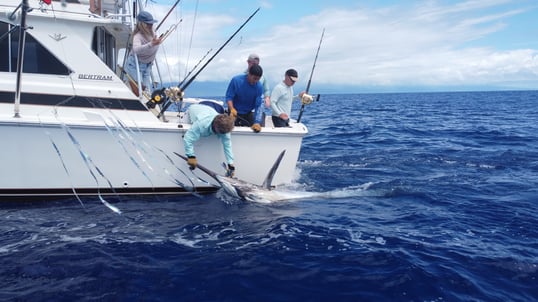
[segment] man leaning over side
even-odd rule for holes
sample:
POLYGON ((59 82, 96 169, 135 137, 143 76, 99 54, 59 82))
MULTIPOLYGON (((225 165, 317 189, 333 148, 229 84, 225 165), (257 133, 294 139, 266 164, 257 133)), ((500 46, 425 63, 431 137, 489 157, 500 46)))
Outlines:
POLYGON ((191 123, 191 128, 184 134, 184 143, 185 153, 188 158, 187 162, 191 169, 195 169, 197 165, 197 160, 196 158, 193 144, 202 137, 207 137, 215 134, 221 141, 224 150, 224 154, 227 162, 227 171, 226 176, 233 177, 235 171, 234 162, 234 158, 232 150, 231 136, 230 133, 234 127, 234 117, 227 114, 220 114, 213 108, 209 106, 201 104, 194 104, 188 107, 187 113, 191 123))

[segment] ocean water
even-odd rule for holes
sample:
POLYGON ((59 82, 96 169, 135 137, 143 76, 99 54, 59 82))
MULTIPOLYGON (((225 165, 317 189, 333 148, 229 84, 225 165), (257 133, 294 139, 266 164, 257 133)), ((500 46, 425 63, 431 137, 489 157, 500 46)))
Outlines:
POLYGON ((304 141, 297 169, 297 180, 285 189, 304 195, 302 199, 265 204, 228 200, 217 194, 202 197, 141 197, 114 203, 124 213, 117 215, 94 198, 83 199, 84 207, 76 200, 0 205, 0 300, 33 301, 537 301, 538 294, 538 91, 482 92, 324 95, 306 109, 302 120, 311 131, 304 141))

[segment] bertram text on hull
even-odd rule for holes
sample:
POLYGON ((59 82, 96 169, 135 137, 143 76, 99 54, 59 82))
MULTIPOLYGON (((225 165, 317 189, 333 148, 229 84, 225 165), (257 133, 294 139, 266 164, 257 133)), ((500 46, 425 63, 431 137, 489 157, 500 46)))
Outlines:
MULTIPOLYGON (((88 0, 62 2, 30 0, 3 0, 0 7, 0 133, 3 141, 0 150, 2 173, 0 177, 0 200, 104 194, 189 194, 193 191, 202 192, 213 192, 219 187, 214 179, 202 173, 191 174, 186 163, 172 153, 184 151, 182 136, 190 127, 187 117, 181 112, 166 111, 161 117, 158 107, 147 106, 149 100, 143 95, 137 98, 121 78, 120 54, 125 52, 132 29, 134 4, 128 1, 102 0, 102 9, 107 15, 90 14, 88 0)), ((274 128, 269 116, 261 133, 254 133, 249 127, 235 127, 231 135, 237 170, 236 177, 247 182, 262 185, 264 174, 259 171, 267 171, 283 149, 287 151, 273 180, 276 185, 293 181, 302 140, 308 131, 302 123, 294 122, 287 128, 274 128)), ((214 136, 199 140, 195 145, 198 161, 218 172, 224 159, 221 143, 214 136)), ((178 103, 180 108, 202 100, 182 97, 178 103)))

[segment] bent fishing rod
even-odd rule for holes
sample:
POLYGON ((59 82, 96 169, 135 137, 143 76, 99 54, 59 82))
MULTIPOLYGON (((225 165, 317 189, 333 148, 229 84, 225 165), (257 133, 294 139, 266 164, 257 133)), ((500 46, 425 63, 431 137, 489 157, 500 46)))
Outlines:
MULTIPOLYGON (((208 60, 189 80, 180 87, 179 85, 177 86, 180 90, 180 94, 183 94, 186 89, 194 80, 205 68, 220 52, 236 35, 258 12, 261 8, 257 8, 247 19, 228 39, 208 60)), ((164 104, 157 118, 160 118, 168 108, 171 104, 171 102, 164 104)))
MULTIPOLYGON (((308 94, 311 85, 311 81, 313 76, 320 49, 324 35, 325 29, 324 27, 322 33, 319 43, 318 47, 314 61, 310 75, 307 85, 306 90, 306 94, 308 94)), ((302 117, 305 108, 305 104, 303 101, 300 111, 297 121, 297 123, 299 123, 302 117)), ((318 94, 315 101, 319 101, 320 95, 318 94)))

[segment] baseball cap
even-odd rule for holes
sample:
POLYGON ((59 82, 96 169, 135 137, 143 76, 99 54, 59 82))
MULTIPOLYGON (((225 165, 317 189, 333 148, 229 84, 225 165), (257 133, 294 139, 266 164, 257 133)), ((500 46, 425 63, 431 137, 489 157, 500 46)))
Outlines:
POLYGON ((138 14, 137 19, 137 20, 147 24, 153 24, 158 22, 157 20, 153 19, 153 17, 149 12, 145 11, 142 11, 138 14))
POLYGON ((258 55, 254 53, 253 53, 249 55, 248 60, 248 61, 252 61, 255 60, 260 61, 260 59, 258 55))
POLYGON ((296 82, 298 79, 298 74, 296 70, 294 69, 288 69, 285 74, 290 77, 292 81, 296 82))

